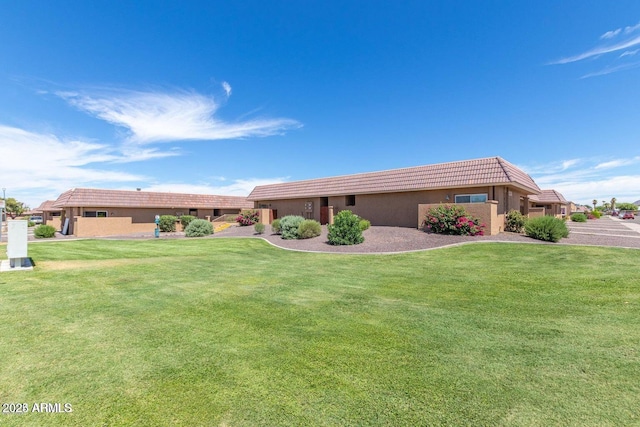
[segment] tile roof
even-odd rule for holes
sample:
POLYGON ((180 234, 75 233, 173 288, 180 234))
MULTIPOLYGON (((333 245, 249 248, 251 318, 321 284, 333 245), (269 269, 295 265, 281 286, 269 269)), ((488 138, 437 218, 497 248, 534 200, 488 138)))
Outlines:
POLYGON ((258 186, 253 190, 248 199, 253 201, 311 197, 320 197, 355 194, 366 194, 426 190, 507 184, 524 190, 529 194, 539 193, 540 189, 529 175, 500 157, 486 158, 438 164, 326 178, 258 186))
POLYGON ((39 207, 35 209, 35 210, 39 212, 52 211, 59 211, 62 209, 53 207, 53 205, 55 202, 55 200, 48 200, 42 203, 41 203, 39 207))
POLYGON ((563 204, 567 202, 561 193, 551 189, 542 190, 540 194, 535 195, 530 195, 529 198, 532 201, 540 203, 559 203, 563 204))
POLYGON ((244 197, 195 194, 171 193, 115 190, 75 188, 61 194, 52 206, 57 208, 76 207, 109 207, 132 208, 168 208, 221 209, 252 208, 253 204, 244 197))

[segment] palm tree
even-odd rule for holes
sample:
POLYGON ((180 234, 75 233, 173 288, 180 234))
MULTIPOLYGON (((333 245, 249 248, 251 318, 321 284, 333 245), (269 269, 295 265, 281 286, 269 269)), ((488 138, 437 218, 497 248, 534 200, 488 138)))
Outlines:
POLYGON ((592 201, 593 205, 594 211, 596 210, 597 200, 595 199, 592 201))
POLYGON ((615 197, 614 196, 611 200, 611 209, 614 210, 615 210, 615 205, 616 201, 617 201, 615 197))

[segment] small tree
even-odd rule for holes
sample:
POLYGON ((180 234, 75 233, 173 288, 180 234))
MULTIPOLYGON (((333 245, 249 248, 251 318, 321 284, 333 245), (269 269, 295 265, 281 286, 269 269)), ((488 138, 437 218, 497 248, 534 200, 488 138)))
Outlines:
POLYGON ((527 218, 519 211, 515 210, 512 210, 507 213, 506 218, 505 231, 510 232, 520 233, 523 231, 525 223, 527 218))
POLYGON ((5 207, 5 211, 10 217, 14 219, 18 216, 22 215, 24 211, 29 209, 29 207, 24 205, 24 203, 18 201, 14 198, 11 197, 6 199, 5 207))
POLYGON ((363 243, 364 239, 360 225, 360 218, 349 210, 343 210, 334 216, 334 224, 328 226, 328 240, 331 245, 350 245, 363 243))

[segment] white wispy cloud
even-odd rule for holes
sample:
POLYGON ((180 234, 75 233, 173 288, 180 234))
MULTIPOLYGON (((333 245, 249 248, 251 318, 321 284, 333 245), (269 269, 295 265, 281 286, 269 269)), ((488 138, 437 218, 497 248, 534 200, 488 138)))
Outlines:
POLYGON ((566 161, 561 161, 542 166, 538 165, 522 166, 523 170, 527 171, 542 189, 554 189, 560 192, 567 200, 583 204, 589 204, 593 199, 602 200, 609 200, 614 196, 618 201, 631 203, 640 199, 640 155, 632 158, 618 159, 574 159, 566 161))
POLYGON ((610 31, 608 31, 602 35, 601 34, 600 39, 610 39, 615 37, 623 31, 621 30, 623 29, 619 28, 618 29, 610 31))
POLYGON ((132 182, 147 179, 146 177, 122 171, 105 168, 104 165, 126 160, 127 156, 118 152, 108 145, 77 139, 65 139, 51 134, 34 132, 10 126, 0 125, 0 171, 2 171, 2 185, 15 195, 21 195, 19 199, 34 207, 46 199, 54 198, 67 189, 78 186, 89 186, 97 183, 132 182))
POLYGON ((640 50, 640 49, 636 49, 632 51, 627 51, 623 52, 620 56, 620 58, 622 58, 626 56, 632 56, 637 54, 640 50))
POLYGON ((613 73, 619 71, 631 69, 640 67, 640 61, 637 62, 629 63, 616 66, 612 67, 608 66, 603 69, 599 71, 589 73, 582 76, 581 75, 581 79, 585 79, 587 78, 601 76, 613 73))
POLYGON ((640 23, 637 24, 633 26, 626 26, 624 30, 625 34, 629 34, 636 31, 640 30, 640 23))
POLYGON ((579 61, 605 54, 631 48, 640 44, 640 35, 632 38, 615 44, 609 45, 599 46, 580 54, 564 58, 550 63, 551 65, 556 64, 565 64, 579 61))
POLYGON ((259 185, 265 185, 285 182, 289 179, 286 177, 261 178, 234 179, 226 183, 227 180, 215 177, 211 180, 225 182, 223 185, 213 182, 203 182, 195 184, 185 183, 169 183, 155 184, 143 189, 147 191, 171 192, 193 194, 209 194, 239 196, 248 196, 255 187, 259 185))
MULTIPOLYGON (((129 130, 128 141, 139 144, 189 140, 212 140, 235 139, 276 135, 302 126, 298 121, 286 118, 262 118, 233 122, 218 118, 217 114, 220 107, 214 98, 187 91, 175 91, 171 92, 110 89, 78 92, 57 92, 58 95, 74 106, 112 124, 129 130)), ((232 88, 227 83, 229 94, 232 88)))
POLYGON ((222 82, 222 86, 225 92, 227 97, 229 97, 230 96, 232 92, 232 88, 228 82, 224 81, 222 82))

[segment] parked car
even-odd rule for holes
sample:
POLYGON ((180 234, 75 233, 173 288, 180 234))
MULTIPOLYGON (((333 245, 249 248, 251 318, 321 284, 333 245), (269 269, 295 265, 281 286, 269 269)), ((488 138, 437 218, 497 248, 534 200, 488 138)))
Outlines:
POLYGON ((31 216, 29 219, 30 222, 32 222, 36 224, 42 224, 43 222, 43 217, 41 216, 31 216))
POLYGON ((627 212, 620 218, 625 219, 635 219, 635 218, 634 214, 630 212, 627 212))

